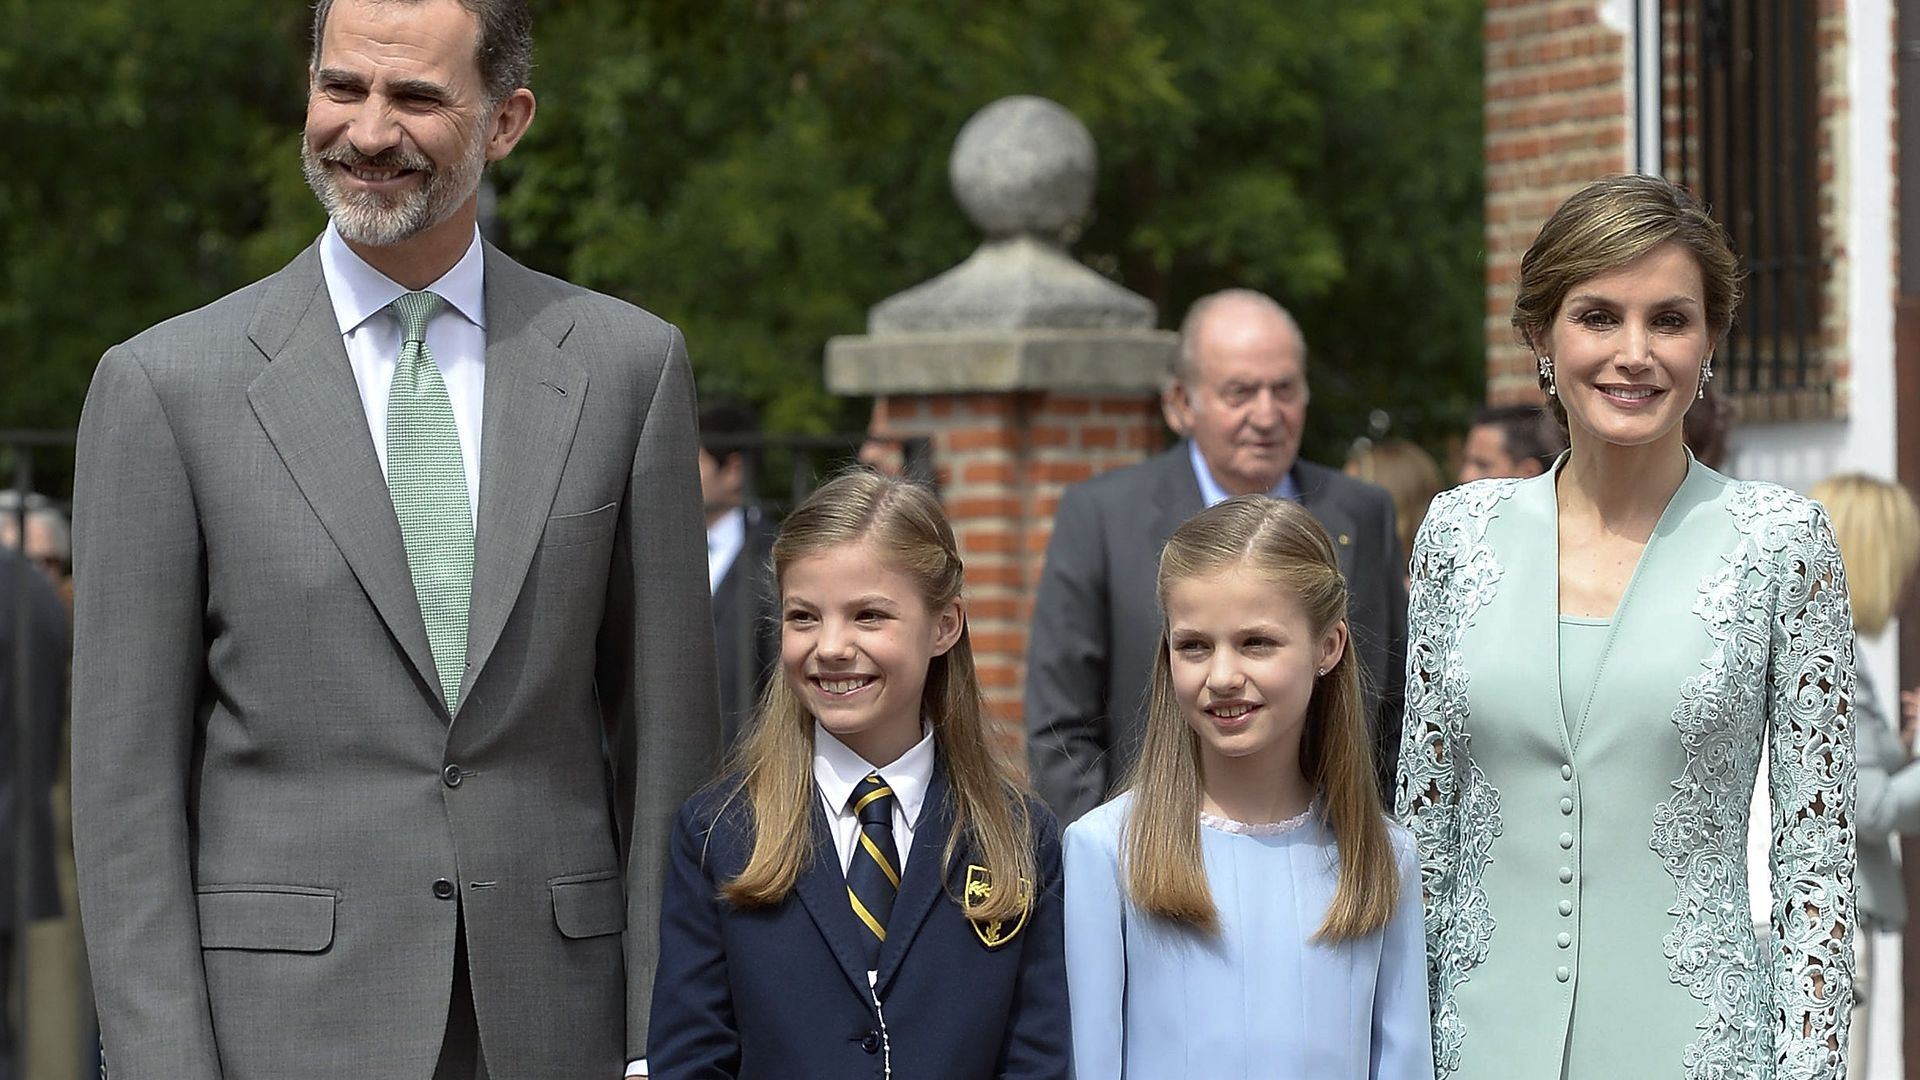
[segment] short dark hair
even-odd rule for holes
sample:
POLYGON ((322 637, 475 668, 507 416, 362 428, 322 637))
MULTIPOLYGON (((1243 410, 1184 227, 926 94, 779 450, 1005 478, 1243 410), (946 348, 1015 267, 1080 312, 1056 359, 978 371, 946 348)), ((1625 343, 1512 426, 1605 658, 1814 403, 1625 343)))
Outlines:
POLYGON ((753 408, 743 401, 729 398, 715 398, 702 403, 698 416, 700 447, 718 463, 745 450, 741 440, 758 432, 757 417, 753 408))
MULTIPOLYGON (((489 103, 498 104, 515 90, 529 85, 532 65, 533 45, 531 17, 524 0, 459 0, 460 5, 475 18, 480 28, 476 58, 489 103)), ((318 69, 325 24, 334 0, 315 0, 310 63, 318 69)), ((424 0, 373 0, 382 3, 420 3, 424 0)))
POLYGON ((1475 412, 1469 427, 1490 426, 1497 428, 1501 433, 1507 455, 1515 461, 1531 459, 1539 463, 1543 472, 1566 447, 1565 433, 1542 407, 1534 405, 1485 406, 1475 412))

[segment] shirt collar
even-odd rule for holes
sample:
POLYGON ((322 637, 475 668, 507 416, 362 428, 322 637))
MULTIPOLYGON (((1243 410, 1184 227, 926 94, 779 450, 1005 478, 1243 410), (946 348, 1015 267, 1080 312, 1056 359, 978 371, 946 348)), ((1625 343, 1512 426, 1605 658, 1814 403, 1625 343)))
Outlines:
MULTIPOLYGON (((1199 485, 1204 505, 1209 508, 1224 501, 1231 496, 1216 482, 1195 441, 1189 439, 1187 443, 1192 467, 1199 485)), ((1290 469, 1268 494, 1274 498, 1298 501, 1302 494, 1290 469)))
POLYGON ((746 521, 744 508, 736 506, 707 528, 709 551, 725 550, 743 544, 746 521))
POLYGON ((935 760, 934 741, 930 726, 923 724, 923 738, 892 763, 882 768, 871 765, 815 721, 813 776, 830 809, 837 814, 847 814, 850 797, 857 786, 870 773, 879 771, 893 792, 904 821, 917 822, 931 781, 935 760))
MULTIPOLYGON (((387 277, 364 260, 347 245, 334 224, 330 221, 320 241, 320 256, 323 274, 341 334, 349 334, 409 290, 387 277)), ((470 244, 456 264, 428 287, 476 327, 485 328, 484 283, 484 255, 477 226, 470 244)))

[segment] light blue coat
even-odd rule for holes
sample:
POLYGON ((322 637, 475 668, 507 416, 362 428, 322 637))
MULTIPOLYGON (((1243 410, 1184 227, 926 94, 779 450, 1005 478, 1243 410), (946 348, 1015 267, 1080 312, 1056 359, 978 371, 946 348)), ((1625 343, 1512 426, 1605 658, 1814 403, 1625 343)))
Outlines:
POLYGON ((1851 992, 1855 801, 1852 627, 1840 557, 1823 509, 1778 485, 1732 481, 1694 462, 1653 532, 1617 609, 1586 700, 1562 702, 1559 649, 1556 475, 1472 483, 1436 498, 1415 545, 1399 806, 1421 849, 1438 1074, 1456 1079, 1836 1080, 1844 1071, 1851 992), (1758 944, 1750 914, 1745 848, 1748 814, 1763 744, 1768 747, 1772 823, 1773 947, 1758 944))

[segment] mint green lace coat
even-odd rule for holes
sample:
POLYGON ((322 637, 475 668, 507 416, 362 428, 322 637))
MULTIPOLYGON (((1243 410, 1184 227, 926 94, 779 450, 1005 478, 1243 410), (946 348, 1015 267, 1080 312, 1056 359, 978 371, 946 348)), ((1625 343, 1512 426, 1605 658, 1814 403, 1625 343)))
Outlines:
POLYGON ((1854 848, 1851 620, 1838 551, 1820 506, 1777 485, 1733 481, 1695 463, 1657 526, 1621 601, 1588 700, 1563 710, 1558 665, 1556 471, 1541 478, 1476 482, 1436 498, 1413 552, 1406 715, 1397 805, 1421 852, 1437 1076, 1462 1080, 1666 1080, 1834 1080, 1843 1074, 1851 993, 1854 848), (1772 800, 1773 947, 1758 942, 1750 914, 1745 850, 1749 805, 1764 741, 1772 800))

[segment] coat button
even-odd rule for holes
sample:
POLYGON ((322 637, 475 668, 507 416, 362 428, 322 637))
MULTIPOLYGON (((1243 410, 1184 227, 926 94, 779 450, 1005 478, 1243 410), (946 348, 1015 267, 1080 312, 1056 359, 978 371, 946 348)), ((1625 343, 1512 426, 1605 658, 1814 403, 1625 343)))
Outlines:
POLYGON ((1568 982, 1572 976, 1569 968, 1562 966, 1556 970, 1556 978, 1559 982, 1564 983, 1568 982))
POLYGON ((1570 884, 1573 880, 1573 871, 1568 867, 1562 867, 1559 872, 1559 880, 1564 884, 1570 884))
POLYGON ((1572 765, 1568 764, 1563 764, 1561 768, 1561 773, 1563 780, 1571 780, 1573 775, 1572 765))
POLYGON ((1574 840, 1572 834, 1563 832, 1559 838, 1559 844, 1564 849, 1569 849, 1573 846, 1574 840))
POLYGON ((463 780, 463 772, 458 764, 448 764, 443 771, 443 781, 448 788, 457 788, 463 780))
POLYGON ((863 1038, 860 1044, 862 1049, 869 1054, 877 1054, 882 1047, 882 1040, 878 1032, 869 1031, 863 1038))
POLYGON ((1572 939, 1570 935, 1566 933, 1560 933, 1557 938, 1556 941, 1559 948, 1564 949, 1570 948, 1572 943, 1572 939))
POLYGON ((1569 900, 1562 900, 1558 906, 1559 913, 1564 917, 1570 917, 1573 911, 1573 903, 1569 900))
POLYGON ((1572 815, 1574 808, 1573 800, 1569 797, 1563 797, 1560 801, 1560 808, 1563 815, 1572 815))
POLYGON ((432 886, 433 895, 437 898, 443 900, 448 900, 454 897, 456 890, 454 885, 450 880, 442 878, 435 881, 432 886))

